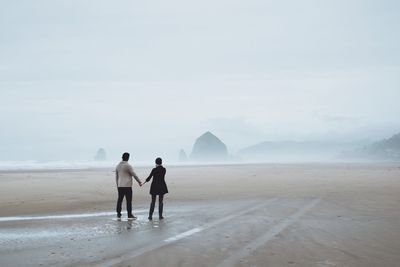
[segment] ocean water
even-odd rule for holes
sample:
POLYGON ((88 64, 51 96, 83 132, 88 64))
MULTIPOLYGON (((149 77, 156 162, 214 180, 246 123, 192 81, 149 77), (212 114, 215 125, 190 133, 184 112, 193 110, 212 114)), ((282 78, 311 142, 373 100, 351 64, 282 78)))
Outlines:
POLYGON ((79 169, 102 168, 111 168, 115 167, 118 162, 116 161, 72 161, 42 161, 28 160, 26 161, 0 161, 0 171, 3 171, 7 170, 11 171, 24 170, 36 170, 73 169, 79 169))
MULTIPOLYGON (((23 161, 0 161, 0 171, 13 171, 36 170, 79 170, 84 169, 107 168, 114 168, 120 161, 104 161, 84 160, 78 161, 70 160, 50 161, 46 161, 27 160, 23 161)), ((235 161, 213 162, 200 162, 190 161, 186 162, 170 161, 166 161, 164 165, 171 166, 183 166, 214 165, 227 165, 238 164, 249 163, 247 162, 235 161)), ((134 167, 147 167, 154 166, 154 160, 150 160, 148 161, 130 161, 129 163, 134 167)), ((253 163, 266 163, 264 162, 250 162, 253 163)))

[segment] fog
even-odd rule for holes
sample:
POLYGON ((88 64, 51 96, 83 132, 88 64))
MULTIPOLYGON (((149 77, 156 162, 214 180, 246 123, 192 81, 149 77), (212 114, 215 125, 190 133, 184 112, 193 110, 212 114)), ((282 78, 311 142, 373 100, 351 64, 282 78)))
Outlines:
POLYGON ((1 1, 0 18, 0 160, 92 160, 99 147, 104 147, 110 160, 119 160, 121 152, 130 151, 134 160, 149 161, 160 155, 171 162, 177 161, 179 151, 182 147, 189 155, 196 137, 210 130, 226 144, 231 155, 236 155, 241 149, 263 142, 281 142, 285 141, 357 144, 372 142, 400 132, 399 116, 400 112, 400 49, 400 5, 395 1, 199 1, 167 1, 1 1))

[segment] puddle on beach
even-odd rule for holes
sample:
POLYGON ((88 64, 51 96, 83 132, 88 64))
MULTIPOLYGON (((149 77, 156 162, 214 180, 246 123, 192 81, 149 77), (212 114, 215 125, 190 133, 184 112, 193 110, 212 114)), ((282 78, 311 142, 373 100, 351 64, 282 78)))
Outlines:
MULTIPOLYGON (((115 212, 111 211, 103 211, 95 213, 65 214, 26 216, 0 217, 0 252, 5 252, 17 249, 30 249, 38 246, 52 246, 59 243, 69 243, 72 247, 82 241, 89 240, 91 242, 100 238, 109 238, 117 240, 122 239, 126 240, 130 233, 142 232, 153 229, 159 231, 164 231, 170 228, 164 228, 165 222, 157 219, 150 221, 147 218, 148 209, 137 209, 133 211, 138 218, 130 222, 124 213, 121 220, 117 220, 115 212)), ((168 214, 176 218, 173 214, 180 213, 187 213, 193 209, 198 209, 198 206, 192 207, 193 206, 183 207, 179 206, 168 209, 168 214)), ((188 223, 187 218, 178 217, 182 219, 172 221, 174 226, 188 223)), ((166 224, 171 227, 171 224, 166 224)))
POLYGON ((138 219, 133 221, 123 220, 119 221, 113 218, 86 218, 80 217, 79 221, 75 219, 74 220, 52 221, 29 222, 25 221, 16 223, 0 228, 0 245, 24 244, 28 245, 36 242, 45 243, 51 243, 56 239, 58 240, 63 239, 72 241, 77 240, 87 239, 110 236, 122 234, 130 230, 137 229, 149 224, 145 216, 138 216, 138 219))
MULTIPOLYGON (((115 211, 111 212, 102 212, 92 213, 70 214, 53 215, 41 216, 20 216, 4 217, 0 217, 0 222, 22 221, 44 220, 52 220, 69 219, 90 218, 97 217, 110 216, 115 215, 115 211)), ((143 210, 138 210, 135 212, 139 213, 143 213, 147 211, 142 209, 143 210)))

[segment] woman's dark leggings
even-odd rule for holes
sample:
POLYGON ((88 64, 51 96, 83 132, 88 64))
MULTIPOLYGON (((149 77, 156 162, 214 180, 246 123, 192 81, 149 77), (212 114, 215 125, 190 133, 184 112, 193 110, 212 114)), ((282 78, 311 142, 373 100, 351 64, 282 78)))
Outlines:
MULTIPOLYGON (((149 212, 149 218, 152 218, 153 213, 155 208, 155 204, 157 195, 151 195, 152 197, 152 199, 149 212)), ((160 219, 162 217, 163 209, 163 199, 164 195, 162 194, 160 195, 159 196, 159 215, 160 219)))

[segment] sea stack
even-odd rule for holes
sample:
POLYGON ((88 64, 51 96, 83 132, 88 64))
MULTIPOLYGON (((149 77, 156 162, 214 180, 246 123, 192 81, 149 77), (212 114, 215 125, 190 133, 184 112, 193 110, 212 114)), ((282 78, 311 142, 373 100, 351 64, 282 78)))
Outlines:
POLYGON ((188 160, 188 158, 186 153, 182 148, 179 153, 179 162, 187 162, 188 160))
POLYGON ((217 137, 209 131, 198 137, 194 145, 191 156, 191 160, 196 161, 205 161, 209 162, 216 161, 224 161, 228 159, 228 154, 226 145, 217 137))
POLYGON ((106 153, 104 149, 102 148, 100 148, 97 152, 97 153, 94 158, 95 161, 105 161, 106 159, 106 153))

